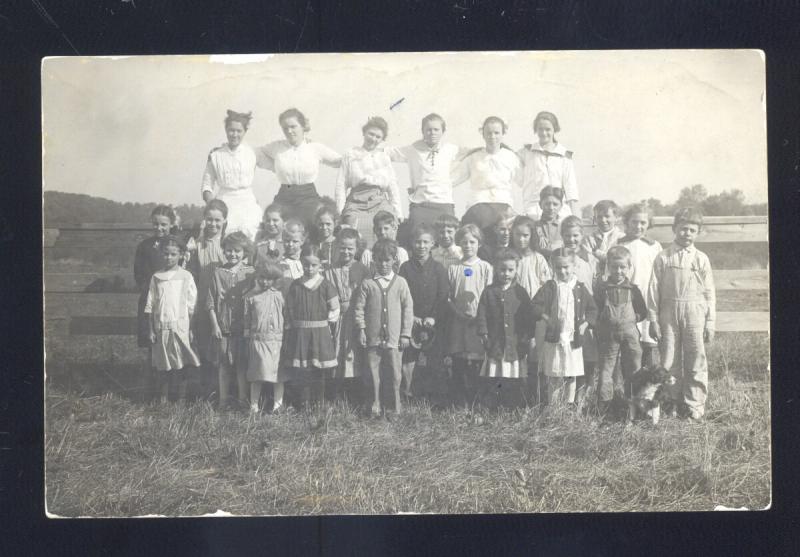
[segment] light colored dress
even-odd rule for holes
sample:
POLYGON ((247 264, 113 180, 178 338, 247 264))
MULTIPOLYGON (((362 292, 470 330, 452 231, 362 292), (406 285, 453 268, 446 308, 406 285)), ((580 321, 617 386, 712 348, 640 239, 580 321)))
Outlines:
MULTIPOLYGON (((633 239, 625 237, 619 240, 618 245, 625 246, 631 253, 631 263, 630 272, 628 276, 632 284, 636 285, 643 294, 648 291, 650 279, 652 273, 654 262, 657 257, 662 250, 661 244, 657 241, 644 238, 633 239)), ((650 321, 647 319, 637 324, 641 337, 641 341, 655 346, 658 343, 649 335, 649 325, 650 321)))
MULTIPOLYGON (((467 180, 470 181, 472 196, 468 207, 483 203, 498 203, 512 206, 514 202, 513 197, 513 189, 521 185, 521 162, 517 154, 506 148, 500 148, 496 153, 490 153, 484 147, 472 153, 462 160, 452 173, 453 184, 457 185, 467 180)), ((478 225, 484 228, 492 223, 478 225)))
POLYGON ((248 355, 247 380, 251 382, 259 381, 272 383, 283 382, 289 378, 287 373, 280 365, 281 351, 284 327, 285 307, 283 296, 279 289, 269 288, 259 292, 251 292, 246 296, 244 309, 245 337, 247 337, 248 355))
POLYGON ((539 203, 541 190, 546 186, 552 186, 561 187, 564 191, 564 202, 559 213, 559 221, 572 214, 568 201, 578 201, 579 197, 571 151, 566 150, 562 145, 557 143, 552 149, 546 149, 538 143, 526 146, 517 152, 522 161, 523 167, 522 187, 523 191, 523 212, 537 221, 541 215, 541 209, 539 203))
POLYGON ((546 259, 539 253, 534 251, 530 254, 521 257, 518 266, 516 278, 516 282, 525 289, 529 296, 533 298, 543 284, 552 278, 552 272, 546 259))
POLYGON ((195 367, 200 366, 200 360, 192 346, 189 338, 191 317, 196 304, 197 290, 191 274, 183 268, 170 271, 158 271, 152 275, 144 309, 145 314, 149 314, 152 320, 156 341, 152 348, 152 365, 159 371, 180 370, 188 366, 195 367))
POLYGON ((375 241, 373 218, 379 211, 384 210, 393 214, 398 218, 403 217, 396 175, 389 155, 381 146, 369 151, 361 147, 353 147, 343 157, 335 188, 335 197, 337 208, 343 217, 350 217, 366 246, 372 246, 375 241))
POLYGON ((546 376, 553 377, 584 376, 584 366, 583 351, 581 347, 572 348, 571 344, 574 332, 575 301, 573 291, 578 281, 574 275, 571 280, 567 282, 556 281, 557 290, 555 311, 550 310, 551 319, 558 319, 560 333, 558 343, 545 341, 539 354, 539 369, 543 371, 546 376))
POLYGON ((476 317, 481 296, 484 289, 493 281, 493 268, 489 263, 476 257, 469 261, 451 265, 448 269, 448 279, 450 286, 449 301, 459 310, 472 319, 465 319, 455 315, 451 317, 448 329, 446 333, 445 354, 454 355, 468 359, 484 360, 485 350, 477 331, 476 317))
POLYGON ((228 210, 226 235, 238 230, 245 233, 251 240, 255 239, 262 217, 262 210, 256 199, 252 187, 257 161, 255 151, 248 145, 243 143, 233 150, 226 143, 210 151, 202 180, 201 193, 217 189, 215 196, 226 204, 228 210))

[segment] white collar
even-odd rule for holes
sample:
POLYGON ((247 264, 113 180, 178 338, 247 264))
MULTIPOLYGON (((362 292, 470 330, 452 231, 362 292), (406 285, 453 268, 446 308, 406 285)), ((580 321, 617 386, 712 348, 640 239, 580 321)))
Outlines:
POLYGON ((532 145, 531 150, 546 153, 550 153, 559 155, 564 156, 566 155, 566 149, 560 143, 556 142, 555 147, 551 149, 547 149, 541 146, 540 142, 537 142, 532 145))
POLYGON ((385 276, 377 274, 377 272, 374 276, 374 280, 382 280, 388 282, 389 282, 394 278, 395 274, 392 270, 390 274, 385 276))

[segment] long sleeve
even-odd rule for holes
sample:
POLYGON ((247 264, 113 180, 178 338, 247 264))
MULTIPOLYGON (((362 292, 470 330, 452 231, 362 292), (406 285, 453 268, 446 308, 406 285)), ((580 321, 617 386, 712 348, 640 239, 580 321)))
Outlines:
POLYGON ((489 303, 488 297, 489 289, 485 289, 482 294, 479 303, 476 318, 477 335, 482 336, 488 335, 487 310, 487 306, 489 303))
POLYGON ((354 308, 354 318, 356 329, 366 329, 365 313, 366 299, 367 295, 366 288, 366 280, 356 289, 355 295, 354 308))
POLYGON ((710 328, 714 328, 716 313, 716 302, 715 287, 711 265, 707 257, 705 257, 701 271, 703 275, 704 296, 707 303, 706 326, 710 328))
POLYGON ((332 149, 320 143, 314 143, 314 145, 321 162, 326 165, 331 167, 338 168, 341 166, 342 156, 332 149))
POLYGON ((350 158, 345 155, 342 159, 335 186, 335 199, 337 210, 340 214, 344 208, 346 203, 348 184, 347 185, 350 169, 350 158))
POLYGON ((396 175, 395 174, 393 168, 389 168, 390 173, 387 179, 386 189, 388 200, 392 207, 396 217, 401 219, 402 215, 402 208, 396 175))
POLYGON ((638 287, 636 285, 632 285, 632 289, 633 299, 632 298, 633 307, 637 322, 644 321, 647 317, 647 308, 646 303, 642 294, 638 287))
POLYGON ((548 306, 550 305, 550 292, 551 288, 548 286, 552 283, 548 282, 539 289, 532 300, 532 313, 535 321, 542 319, 542 316, 546 314, 548 310, 548 306))
POLYGON ((247 296, 244 301, 243 321, 244 325, 244 330, 243 332, 245 337, 249 337, 252 326, 251 320, 252 318, 252 304, 253 296, 247 296))
POLYGON ((153 305, 155 302, 156 296, 156 292, 155 279, 151 278, 145 305, 143 312, 146 313, 152 313, 153 305))
POLYGON ((586 305, 584 315, 584 319, 590 326, 594 326, 596 323, 598 315, 598 310, 592 295, 584 285, 580 286, 582 292, 582 296, 586 301, 586 305))
POLYGON ((659 287, 660 287, 659 281, 664 271, 664 259, 660 254, 654 262, 647 293, 646 302, 648 313, 648 319, 651 321, 658 321, 660 297, 659 287))
POLYGON ((267 145, 261 146, 254 149, 256 157, 256 166, 265 170, 274 171, 274 157, 271 155, 267 145))
POLYGON ((564 200, 565 202, 574 201, 578 201, 579 197, 574 168, 574 165, 571 159, 566 159, 564 167, 563 183, 564 193, 565 195, 564 200))
POLYGON ((215 185, 217 181, 217 175, 210 153, 209 155, 202 179, 201 191, 201 195, 208 191, 213 192, 215 185))
MULTIPOLYGON (((606 305, 607 297, 606 285, 602 282, 596 286, 594 290, 593 295, 596 307, 598 312, 598 316, 601 314, 606 305)), ((634 307, 635 310, 635 304, 634 307)))
POLYGON ((470 177, 471 172, 470 168, 471 162, 471 157, 468 156, 460 161, 452 170, 450 175, 453 186, 456 186, 467 181, 470 177))
POLYGON ((406 150, 411 147, 389 147, 387 146, 383 148, 393 162, 408 163, 408 156, 406 150))
POLYGON ((402 313, 401 322, 400 337, 411 338, 412 330, 414 319, 413 301, 407 284, 404 279, 399 286, 401 286, 400 295, 401 309, 402 313))
POLYGON ((433 310, 433 316, 438 322, 447 310, 447 305, 449 294, 450 286, 447 274, 447 270, 442 267, 437 274, 437 295, 433 310))
POLYGON ((213 272, 208 283, 208 290, 206 296, 206 305, 205 309, 209 312, 216 309, 216 301, 218 293, 217 282, 216 277, 213 272))

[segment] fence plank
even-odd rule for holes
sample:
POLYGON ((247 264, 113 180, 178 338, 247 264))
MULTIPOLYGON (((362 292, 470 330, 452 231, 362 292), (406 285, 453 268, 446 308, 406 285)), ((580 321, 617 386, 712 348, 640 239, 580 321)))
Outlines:
POLYGON ((755 270, 714 270, 713 273, 716 290, 768 290, 770 286, 769 283, 769 272, 766 270, 757 269, 755 270))
POLYGON ((769 312, 717 312, 716 317, 716 330, 723 332, 768 332, 770 328, 769 318, 770 316, 769 312))

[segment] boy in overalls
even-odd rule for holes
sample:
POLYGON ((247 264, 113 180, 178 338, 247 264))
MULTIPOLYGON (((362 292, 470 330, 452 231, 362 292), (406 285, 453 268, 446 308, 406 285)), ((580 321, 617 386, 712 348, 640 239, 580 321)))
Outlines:
POLYGON ((641 290, 628 279, 631 265, 631 252, 623 246, 615 246, 608 249, 606 261, 608 277, 599 281, 594 294, 598 310, 598 317, 595 329, 598 346, 599 365, 598 408, 604 415, 614 395, 613 372, 619 356, 627 397, 631 377, 641 366, 642 352, 637 324, 647 318, 647 309, 641 290))
POLYGON ((704 343, 713 343, 715 314, 715 290, 709 257, 694 246, 694 242, 702 227, 702 214, 694 208, 679 209, 674 218, 673 229, 675 236, 674 243, 659 254, 655 260, 647 294, 647 301, 650 336, 659 342, 662 364, 676 379, 676 392, 682 396, 689 420, 701 420, 704 413, 707 390, 708 369, 704 343))

